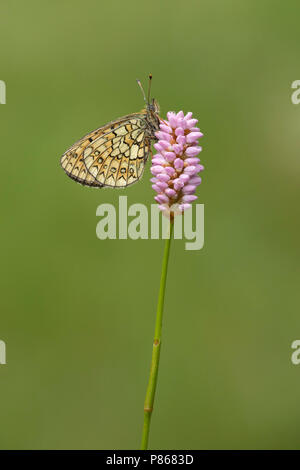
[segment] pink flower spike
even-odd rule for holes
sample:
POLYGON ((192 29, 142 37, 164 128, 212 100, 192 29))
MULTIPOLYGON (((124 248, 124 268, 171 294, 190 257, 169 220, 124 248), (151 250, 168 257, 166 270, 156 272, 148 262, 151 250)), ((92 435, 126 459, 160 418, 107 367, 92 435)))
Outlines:
POLYGON ((188 203, 193 201, 197 199, 197 196, 196 195, 188 194, 189 195, 185 195, 182 197, 182 201, 185 203, 186 202, 188 203))
POLYGON ((168 189, 168 184, 164 182, 160 181, 158 182, 157 182, 155 186, 157 186, 158 187, 160 191, 157 192, 164 191, 167 187, 168 189))
MULTIPOLYGON (((171 120, 169 119, 176 118, 176 113, 175 113, 171 111, 170 110, 167 114, 167 117, 169 121, 171 120)), ((168 121, 167 125, 170 125, 170 121, 169 123, 168 121)))
POLYGON ((184 114, 183 111, 179 111, 176 116, 178 119, 183 119, 184 118, 184 114))
POLYGON ((190 180, 190 176, 186 174, 182 173, 179 177, 179 179, 185 183, 186 183, 190 180))
POLYGON ((194 192, 196 188, 196 186, 194 185, 188 184, 190 185, 187 185, 182 188, 182 192, 185 194, 189 194, 194 193, 194 192))
POLYGON ((200 184, 201 184, 202 179, 201 178, 197 176, 194 176, 190 178, 189 183, 197 186, 200 184))
POLYGON ((162 147, 159 142, 158 142, 154 144, 154 148, 159 152, 162 152, 164 149, 163 145, 162 147))
POLYGON ((169 162, 173 162, 175 160, 176 156, 177 155, 173 152, 168 152, 166 151, 164 155, 166 160, 169 162))
POLYGON ((168 180, 170 179, 169 175, 160 173, 160 174, 157 175, 157 178, 154 179, 164 182, 170 181, 168 180))
POLYGON ((202 149, 203 148, 196 146, 191 146, 186 149, 186 152, 185 152, 188 157, 194 157, 200 153, 202 149))
POLYGON ((168 149, 170 146, 170 142, 166 140, 159 140, 159 144, 162 148, 163 146, 163 150, 168 149))
POLYGON ((187 143, 195 143, 201 136, 202 138, 202 134, 199 132, 192 132, 186 136, 186 139, 187 143))
POLYGON ((171 166, 167 166, 169 167, 165 167, 165 171, 167 175, 168 174, 171 178, 174 175, 176 170, 171 166))
POLYGON ((178 121, 175 115, 173 116, 174 115, 170 115, 169 120, 169 122, 172 128, 175 129, 177 127, 178 123, 178 121))
POLYGON ((179 155, 180 154, 181 154, 183 150, 183 146, 179 144, 174 144, 173 147, 174 152, 179 155))
POLYGON ((151 173, 155 176, 159 174, 159 173, 163 173, 164 172, 164 168, 162 166, 158 165, 153 165, 151 168, 151 173))
POLYGON ((186 142, 186 137, 182 135, 179 135, 176 140, 178 144, 183 145, 185 145, 187 141, 186 142))
POLYGON ((199 164, 197 165, 196 166, 196 173, 200 172, 202 167, 203 166, 199 164))
POLYGON ((196 166, 187 166, 186 168, 185 166, 184 173, 189 175, 193 175, 195 174, 196 166))
POLYGON ((186 165, 188 163, 190 165, 197 165, 201 162, 200 161, 198 157, 188 157, 190 158, 186 158, 185 161, 186 165))
POLYGON ((154 198, 157 202, 161 204, 161 203, 165 203, 169 202, 169 198, 165 195, 164 194, 160 194, 156 196, 154 197, 156 198, 154 198))
POLYGON ((166 141, 170 142, 171 138, 171 135, 167 133, 160 131, 159 132, 155 132, 157 133, 155 134, 158 139, 162 139, 166 141))
POLYGON ((177 194, 175 190, 170 188, 169 188, 165 190, 165 194, 166 193, 168 197, 173 198, 177 194))
POLYGON ((160 126, 161 131, 165 132, 166 133, 171 134, 172 132, 172 128, 169 126, 163 123, 161 123, 160 126))
POLYGON ((151 173, 155 176, 150 180, 153 184, 153 188, 156 193, 155 199, 159 205, 159 209, 168 217, 173 217, 191 207, 191 203, 197 199, 195 192, 197 186, 201 183, 201 179, 197 174, 204 169, 197 155, 201 152, 202 148, 198 145, 198 141, 203 135, 196 125, 198 121, 192 117, 191 111, 185 115, 182 110, 176 114, 173 112, 167 112, 167 121, 161 121, 159 129, 156 133, 158 141, 154 146, 157 152, 152 159, 151 173))
POLYGON ((176 128, 175 133, 176 136, 182 135, 183 137, 184 133, 184 131, 181 127, 177 127, 179 128, 176 128))
POLYGON ((180 118, 177 118, 177 127, 183 129, 183 130, 185 129, 184 124, 184 119, 180 118))
POLYGON ((181 119, 179 125, 180 123, 180 127, 184 130, 188 129, 188 127, 186 119, 181 119))
POLYGON ((178 158, 176 158, 174 162, 174 166, 176 170, 180 169, 180 170, 182 169, 184 165, 184 161, 182 159, 178 158))
POLYGON ((184 182, 180 180, 178 179, 180 178, 178 178, 174 180, 174 184, 173 185, 175 190, 177 191, 181 190, 184 186, 184 182))
POLYGON ((188 129, 189 127, 190 129, 195 126, 198 122, 198 120, 196 119, 191 119, 187 120, 188 129))
POLYGON ((158 154, 152 159, 152 164, 163 165, 166 163, 166 160, 158 154))

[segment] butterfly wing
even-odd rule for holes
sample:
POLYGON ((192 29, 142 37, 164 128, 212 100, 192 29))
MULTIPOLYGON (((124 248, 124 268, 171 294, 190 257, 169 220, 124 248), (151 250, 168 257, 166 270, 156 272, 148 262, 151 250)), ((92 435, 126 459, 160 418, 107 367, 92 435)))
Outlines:
POLYGON ((141 177, 143 173, 144 167, 150 151, 151 140, 147 131, 147 123, 145 113, 136 113, 122 118, 112 122, 103 127, 96 130, 81 139, 69 149, 65 153, 61 159, 61 166, 69 177, 82 184, 97 187, 116 187, 123 188, 138 181, 141 177))
POLYGON ((103 186, 123 188, 137 182, 143 174, 145 163, 148 157, 150 150, 151 141, 147 132, 147 123, 143 114, 133 114, 122 119, 117 127, 111 127, 110 132, 100 136, 93 140, 85 150, 83 156, 86 167, 89 173, 95 178, 95 182, 103 186))
POLYGON ((84 149, 89 145, 90 141, 98 135, 100 129, 97 129, 84 137, 77 142, 65 152, 61 158, 61 165, 64 170, 69 177, 79 183, 83 185, 95 187, 102 187, 95 180, 95 178, 88 172, 84 163, 83 156, 84 149))

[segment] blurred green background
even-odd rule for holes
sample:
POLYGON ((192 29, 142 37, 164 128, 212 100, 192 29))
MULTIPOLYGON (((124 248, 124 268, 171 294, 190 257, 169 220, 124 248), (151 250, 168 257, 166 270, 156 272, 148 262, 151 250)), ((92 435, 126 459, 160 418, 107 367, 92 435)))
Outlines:
POLYGON ((117 205, 119 195, 128 195, 128 203, 153 204, 154 193, 150 184, 150 163, 141 182, 122 192, 81 187, 66 177, 59 164, 60 155, 78 138, 110 120, 141 109, 144 101, 134 79, 141 78, 146 86, 148 72, 153 74, 153 95, 160 103, 162 117, 169 110, 193 111, 204 134, 201 159, 205 167, 202 185, 198 188, 199 202, 205 204, 205 247, 200 251, 185 251, 183 241, 174 241, 171 253, 166 297, 160 374, 150 438, 150 449, 300 448, 300 366, 291 364, 291 341, 300 339, 299 294, 299 175, 300 171, 299 148, 300 105, 291 104, 291 83, 299 78, 299 2, 270 0, 219 1, 45 1, 1 1, 0 38, 1 79, 7 84, 7 104, 0 106, 1 134, 1 307, 0 338, 7 344, 7 365, 0 365, 0 448, 5 449, 131 449, 139 447, 142 427, 143 404, 149 370, 163 246, 163 240, 100 240, 96 238, 96 207, 103 202, 117 205))

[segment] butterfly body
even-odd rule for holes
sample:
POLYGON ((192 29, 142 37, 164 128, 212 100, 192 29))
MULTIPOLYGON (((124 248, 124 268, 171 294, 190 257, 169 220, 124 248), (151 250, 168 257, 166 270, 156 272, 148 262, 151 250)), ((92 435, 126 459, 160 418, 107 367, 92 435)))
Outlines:
POLYGON ((107 124, 86 135, 67 150, 61 158, 61 166, 69 177, 79 183, 87 186, 98 187, 124 188, 138 181, 142 176, 147 159, 151 150, 151 143, 156 140, 155 133, 159 128, 159 106, 153 99, 141 112, 128 115, 107 124))

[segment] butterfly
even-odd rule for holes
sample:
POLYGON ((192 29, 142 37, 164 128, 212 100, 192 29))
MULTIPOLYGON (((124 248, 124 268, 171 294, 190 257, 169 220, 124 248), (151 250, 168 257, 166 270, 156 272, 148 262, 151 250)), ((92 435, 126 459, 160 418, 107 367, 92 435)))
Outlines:
POLYGON ((159 128, 160 121, 159 114, 159 105, 154 99, 150 102, 151 75, 149 75, 148 100, 146 97, 140 81, 137 82, 142 91, 147 106, 140 112, 127 115, 109 123, 91 132, 72 145, 61 157, 61 166, 69 177, 82 185, 99 188, 105 187, 118 188, 124 188, 138 181, 142 176, 146 162, 151 151, 152 141, 158 141, 154 134, 159 128))

